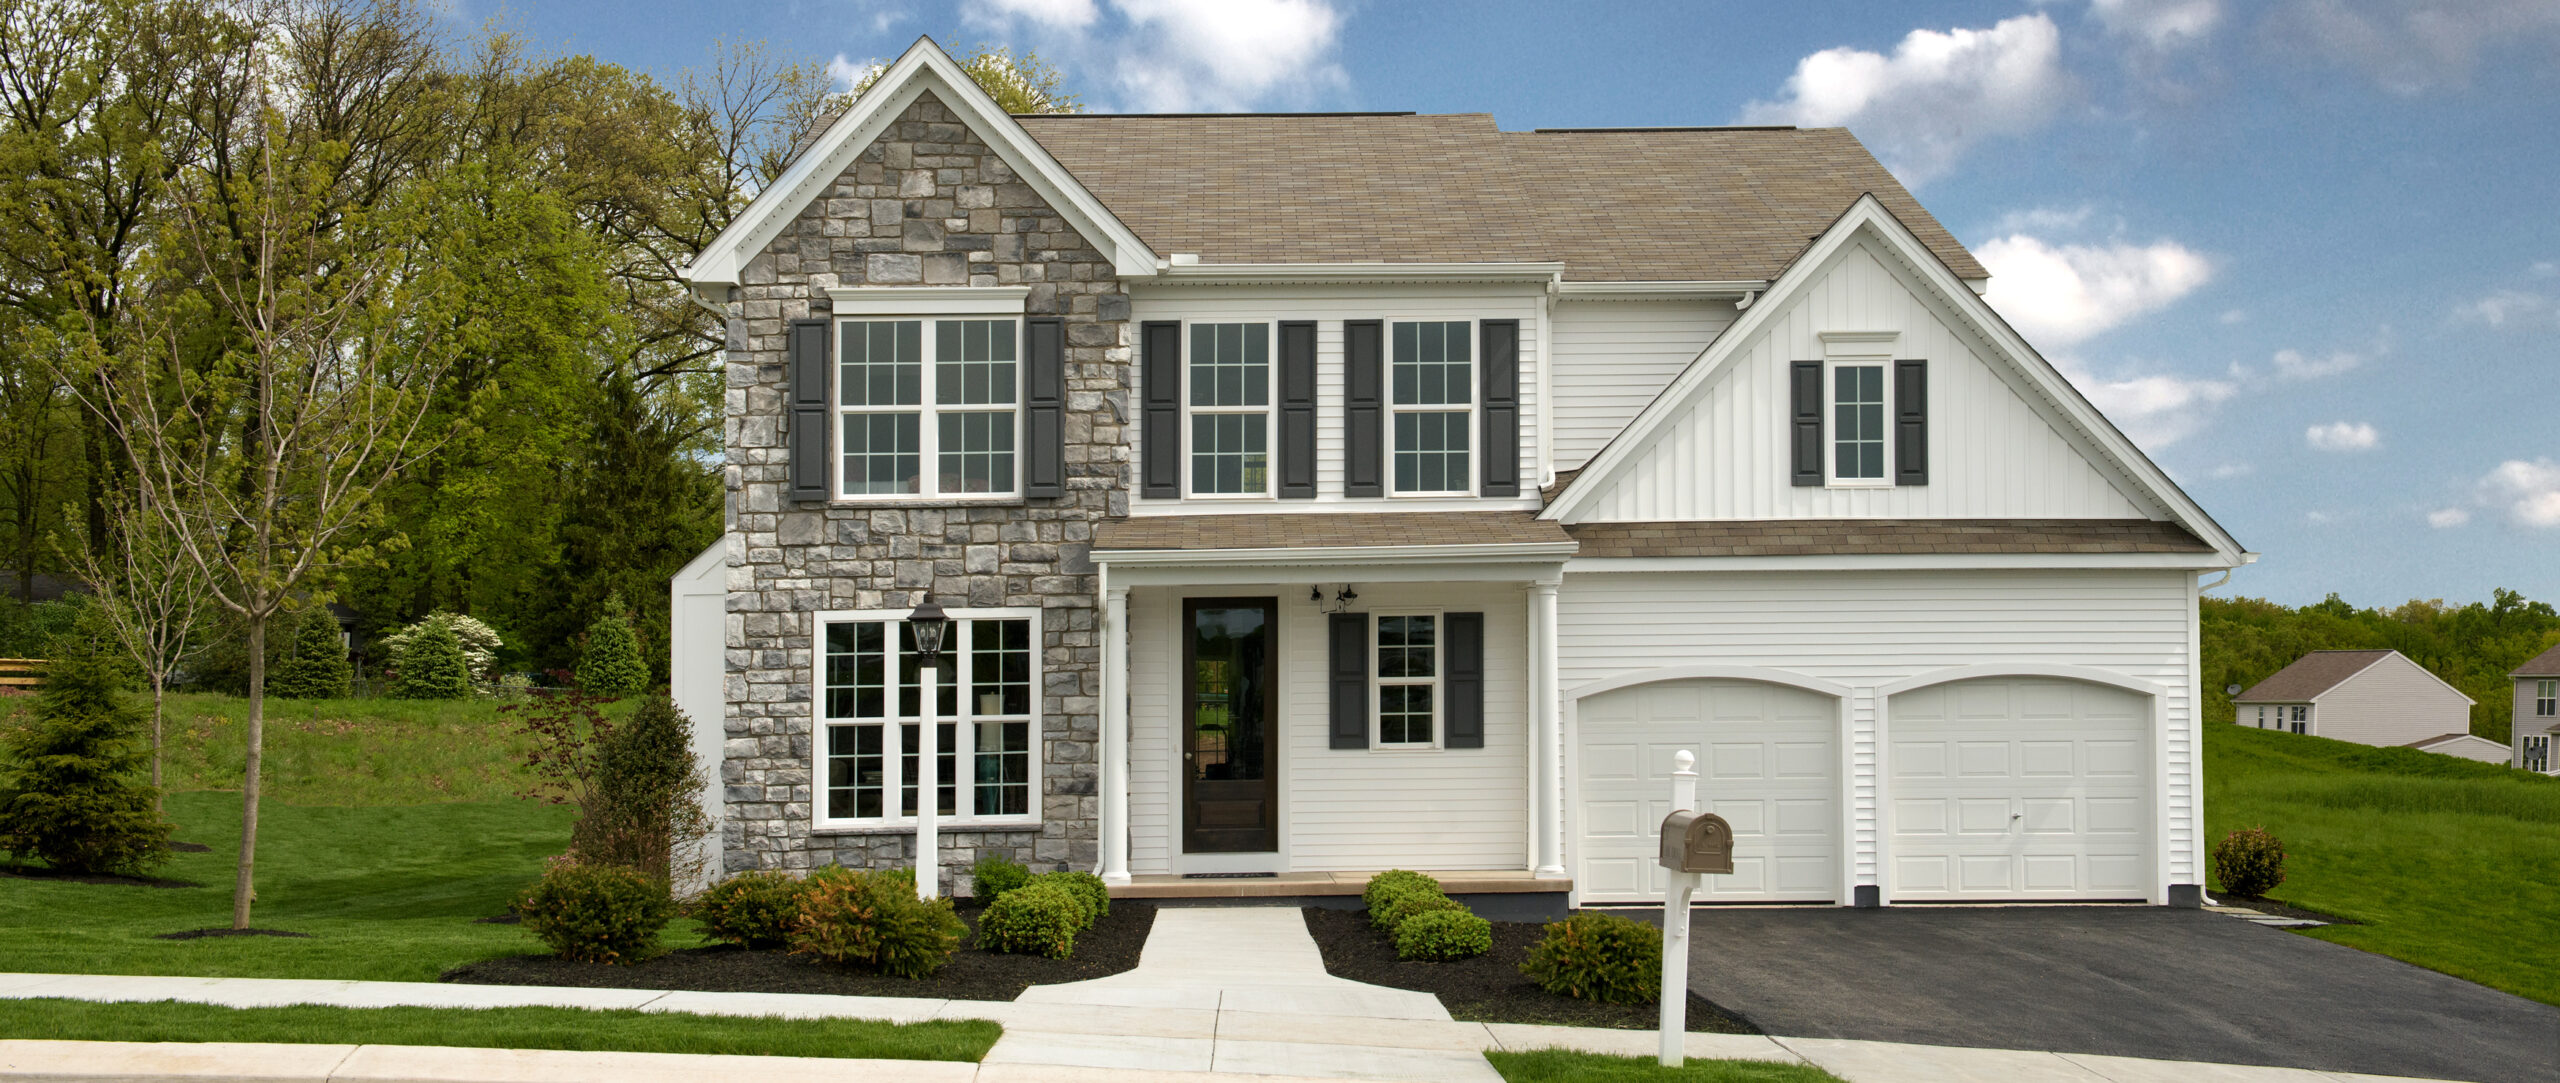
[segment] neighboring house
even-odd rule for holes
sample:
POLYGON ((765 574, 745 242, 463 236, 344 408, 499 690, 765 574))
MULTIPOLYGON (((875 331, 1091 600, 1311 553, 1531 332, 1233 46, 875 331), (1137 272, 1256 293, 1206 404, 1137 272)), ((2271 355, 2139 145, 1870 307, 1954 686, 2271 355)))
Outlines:
POLYGON ((2511 766, 2546 774, 2560 774, 2560 761, 2555 761, 2553 750, 2555 736, 2560 736, 2560 646, 2552 647, 2510 673, 2515 683, 2511 730, 2512 742, 2508 761, 2511 766))
POLYGON ((1275 893, 1320 893, 1389 866, 1433 871, 1540 907, 1657 897, 1656 840, 1676 750, 1698 752, 1703 801, 1737 830, 1736 873, 1709 878, 1714 901, 2135 900, 2193 905, 2201 898, 2198 585, 2252 558, 1981 300, 1985 270, 1845 130, 1776 128, 1501 131, 1487 115, 1005 116, 928 40, 894 62, 684 273, 700 300, 727 313, 729 535, 676 578, 676 692, 718 758, 724 868, 911 862, 919 697, 902 617, 928 597, 956 615, 963 687, 939 697, 944 878, 985 851, 1098 872, 1126 892, 1171 896, 1268 874, 1275 893))
POLYGON ((2236 724, 2380 746, 2400 745, 2490 762, 2505 762, 2508 753, 2498 743, 2469 735, 2469 711, 2476 702, 2396 650, 2314 650, 2234 697, 2236 724))

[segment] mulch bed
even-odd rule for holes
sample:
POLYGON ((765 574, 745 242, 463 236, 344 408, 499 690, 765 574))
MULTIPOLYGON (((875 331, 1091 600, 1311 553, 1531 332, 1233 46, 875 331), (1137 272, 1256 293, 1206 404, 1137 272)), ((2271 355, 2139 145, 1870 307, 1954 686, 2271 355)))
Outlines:
MULTIPOLYGON (((1397 959, 1390 938, 1372 927, 1365 912, 1309 907, 1303 913, 1329 973, 1346 979, 1435 994, 1458 1021, 1544 1024, 1653 1030, 1660 1021, 1654 1004, 1622 1005, 1578 1000, 1545 992, 1518 971, 1531 945, 1544 936, 1544 924, 1492 921, 1493 948, 1483 956, 1452 962, 1408 962, 1397 959)), ((1756 1034, 1763 1032, 1747 1020, 1692 992, 1687 1005, 1687 1030, 1698 1032, 1756 1034)))
POLYGON ((634 966, 569 962, 550 955, 513 956, 468 964, 444 973, 439 980, 453 983, 656 989, 696 991, 808 993, 1011 1001, 1031 985, 1080 981, 1134 970, 1156 915, 1154 905, 1132 900, 1114 900, 1110 914, 1076 938, 1072 956, 1059 960, 982 951, 972 946, 979 907, 959 911, 971 932, 945 966, 930 978, 904 979, 827 963, 810 956, 724 946, 679 950, 634 966))
POLYGON ((312 934, 291 931, 262 929, 209 928, 156 935, 155 939, 172 940, 189 940, 231 937, 259 937, 312 938, 312 934))
POLYGON ((93 885, 113 885, 142 886, 167 889, 204 887, 200 882, 145 876, 134 876, 115 874, 73 874, 42 867, 0 865, 0 877, 65 882, 93 885))
POLYGON ((166 849, 177 852, 200 853, 211 852, 211 847, 205 844, 177 841, 169 841, 166 849))
POLYGON ((2344 925, 2360 925, 2364 923, 2351 918, 2297 907, 2267 898, 2225 894, 2215 896, 2215 901, 2223 905, 2246 907, 2272 916, 2344 925))
POLYGON ((520 915, 510 912, 492 916, 474 919, 474 923, 483 924, 516 925, 521 923, 520 915))

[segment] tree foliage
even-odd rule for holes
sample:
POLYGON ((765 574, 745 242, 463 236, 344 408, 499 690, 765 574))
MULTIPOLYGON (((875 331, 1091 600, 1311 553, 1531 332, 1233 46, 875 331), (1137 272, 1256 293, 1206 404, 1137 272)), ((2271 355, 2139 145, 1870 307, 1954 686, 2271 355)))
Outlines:
POLYGON ((705 775, 691 749, 690 723, 668 697, 648 697, 624 724, 611 730, 588 746, 594 759, 580 801, 580 818, 572 831, 571 852, 580 861, 629 867, 661 880, 689 879, 699 859, 696 845, 711 823, 698 801, 705 775))
POLYGON ((639 645, 624 611, 621 594, 608 595, 605 611, 589 626, 576 673, 577 686, 591 694, 616 698, 636 694, 647 687, 649 671, 641 659, 639 645))
POLYGON ((329 699, 346 697, 350 692, 351 669, 340 623, 325 607, 313 607, 298 616, 289 653, 270 681, 269 691, 278 697, 293 699, 329 699))
POLYGON ((2495 590, 2491 601, 2452 606, 2442 600, 2412 600, 2390 609, 2356 607, 2333 593, 2320 603, 2294 608, 2256 598, 2201 599, 2200 619, 2203 651, 2206 721, 2228 723, 2234 718, 2227 686, 2250 687, 2313 649, 2396 649, 2473 699, 2470 732, 2501 743, 2509 741, 2513 704, 2511 670, 2560 641, 2560 611, 2503 588, 2495 590))
POLYGON ((169 827, 156 809, 156 790, 140 778, 146 757, 140 745, 141 717, 118 694, 123 675, 111 645, 76 635, 63 637, 48 668, 33 722, 7 733, 7 774, 0 781, 0 847, 17 859, 38 858, 57 870, 85 873, 141 873, 166 859, 169 827))
POLYGON ((401 699, 442 700, 467 698, 472 694, 471 675, 461 644, 450 624, 432 623, 407 640, 397 660, 392 695, 401 699))

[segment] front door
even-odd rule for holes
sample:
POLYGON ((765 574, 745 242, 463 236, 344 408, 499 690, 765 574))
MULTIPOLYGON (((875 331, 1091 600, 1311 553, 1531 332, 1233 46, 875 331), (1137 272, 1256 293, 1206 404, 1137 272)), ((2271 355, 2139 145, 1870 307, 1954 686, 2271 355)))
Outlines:
POLYGON ((1277 599, 1186 599, 1183 673, 1184 845, 1185 853, 1244 853, 1277 851, 1274 707, 1277 599))

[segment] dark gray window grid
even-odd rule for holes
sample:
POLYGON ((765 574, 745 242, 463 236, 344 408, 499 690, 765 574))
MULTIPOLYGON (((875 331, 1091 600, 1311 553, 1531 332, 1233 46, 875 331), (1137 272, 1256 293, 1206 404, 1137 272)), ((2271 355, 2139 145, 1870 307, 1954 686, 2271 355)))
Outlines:
POLYGON ((1881 481, 1888 478, 1886 461, 1888 418, 1885 396, 1886 365, 1878 364, 1841 364, 1832 367, 1833 413, 1833 478, 1845 481, 1881 481))
POLYGON ((1376 680, 1378 688, 1377 735, 1374 746, 1424 747, 1433 744, 1437 728, 1440 680, 1438 618, 1429 614, 1382 614, 1375 618, 1376 680))
POLYGON ((1273 376, 1270 323, 1256 322, 1190 324, 1185 380, 1191 420, 1189 458, 1190 492, 1203 495, 1267 495, 1270 491, 1270 418, 1273 376))
POLYGON ((1474 480, 1471 468, 1471 439, 1475 401, 1473 327, 1470 321, 1395 322, 1390 328, 1389 407, 1393 414, 1390 438, 1393 491, 1399 494, 1472 492, 1474 480))

